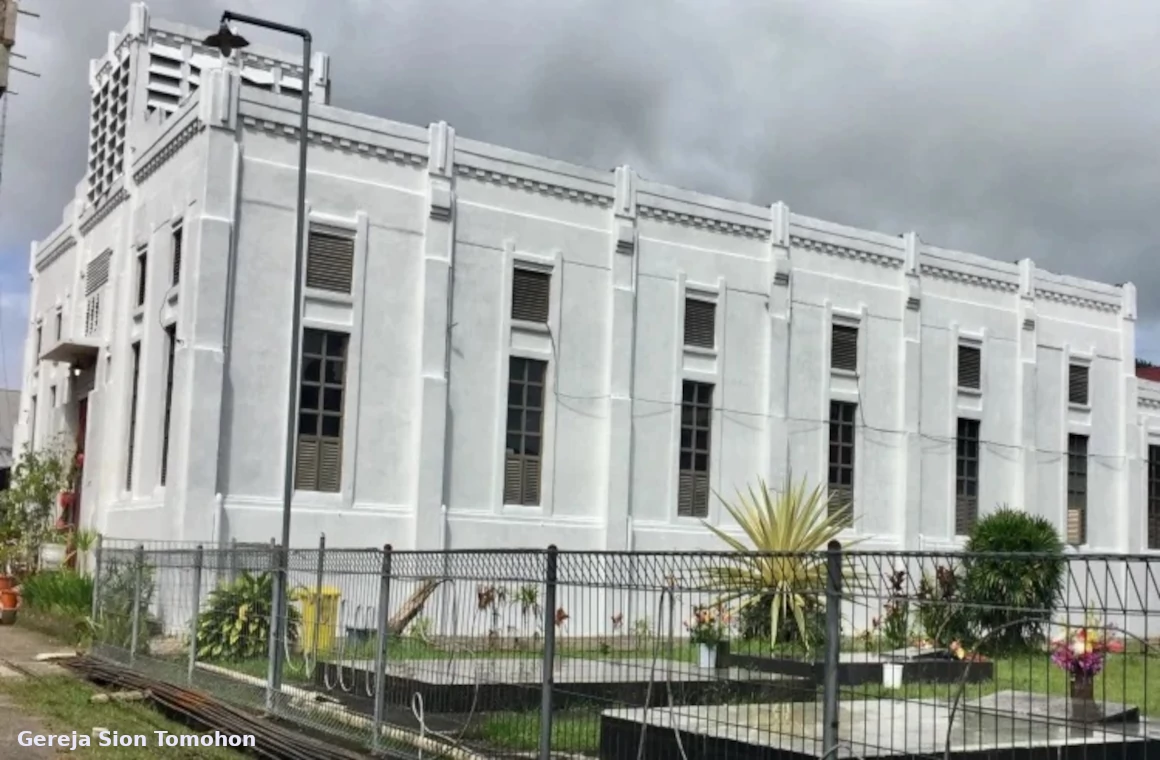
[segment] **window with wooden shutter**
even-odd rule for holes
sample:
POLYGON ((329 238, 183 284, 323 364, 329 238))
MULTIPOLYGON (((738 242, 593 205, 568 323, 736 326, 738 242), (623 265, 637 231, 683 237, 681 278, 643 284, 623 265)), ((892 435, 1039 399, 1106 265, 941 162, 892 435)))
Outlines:
POLYGON ((1160 445, 1150 445, 1148 451, 1148 492, 1147 515, 1147 537, 1149 549, 1160 549, 1160 445))
POLYGON ((858 327, 834 324, 832 328, 831 359, 831 369, 856 372, 858 368, 858 327))
POLYGON ((133 487, 135 445, 140 369, 140 363, 141 345, 139 341, 132 344, 131 353, 132 366, 131 371, 131 392, 130 403, 125 486, 126 491, 132 491, 133 487))
POLYGON ((1088 455, 1088 436, 1071 434, 1068 440, 1067 503, 1067 539, 1070 544, 1077 546, 1087 543, 1087 487, 1088 455))
POLYGON ((345 385, 345 369, 349 336, 345 333, 305 328, 302 340, 302 364, 299 397, 299 414, 295 469, 295 489, 305 491, 340 492, 342 484, 342 443, 345 385))
POLYGON ((164 394, 163 431, 163 436, 161 458, 160 485, 166 485, 169 459, 171 421, 175 362, 176 324, 168 326, 165 330, 167 340, 166 381, 164 394))
POLYGON ((977 346, 959 344, 958 350, 958 387, 964 389, 981 390, 981 349, 977 346))
POLYGON ((980 422, 974 419, 960 418, 958 424, 956 447, 956 483, 955 534, 963 536, 970 534, 978 518, 979 440, 980 422))
POLYGON ((829 427, 829 464, 828 468, 829 514, 840 518, 847 523, 852 523, 855 468, 855 424, 857 409, 857 403, 831 401, 829 427))
POLYGON ((707 349, 715 349, 715 322, 716 304, 712 302, 688 297, 685 302, 684 327, 684 344, 688 346, 707 349))
POLYGON ((544 397, 547 362, 533 359, 510 357, 509 364, 503 498, 506 505, 538 506, 541 502, 541 488, 544 397))
POLYGON ((551 275, 547 272, 518 268, 513 269, 511 318, 515 320, 546 324, 549 317, 551 275))
POLYGON ((1089 380, 1089 367, 1084 364, 1071 364, 1069 367, 1069 399, 1070 403, 1085 406, 1089 404, 1090 395, 1089 380))
POLYGON ((703 518, 708 517, 712 414, 714 386, 710 384, 685 380, 682 389, 681 418, 681 436, 679 453, 677 510, 678 516, 703 518))
POLYGON ((180 283, 183 247, 183 226, 179 224, 172 230, 172 259, 171 283, 174 287, 180 283))
POLYGON ((353 236, 313 229, 309 232, 306 274, 306 287, 349 295, 352 291, 354 255, 354 240, 353 236))

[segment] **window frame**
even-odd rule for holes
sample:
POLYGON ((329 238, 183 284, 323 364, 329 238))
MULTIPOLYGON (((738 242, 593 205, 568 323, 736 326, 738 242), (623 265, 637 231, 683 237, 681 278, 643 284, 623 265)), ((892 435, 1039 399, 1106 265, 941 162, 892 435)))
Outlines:
POLYGON ((300 346, 301 366, 298 385, 295 466, 295 491, 315 493, 341 493, 343 488, 345 413, 349 392, 347 371, 350 359, 351 335, 345 331, 321 328, 304 327, 300 346), (328 452, 333 454, 335 472, 329 474, 324 467, 328 452), (337 409, 327 407, 334 391, 338 393, 337 409), (337 429, 327 433, 327 420, 337 419, 337 429), (332 373, 331 368, 336 365, 340 368, 332 373), (307 401, 313 396, 313 403, 307 401))
POLYGON ((1066 543, 1072 546, 1082 546, 1087 544, 1088 532, 1089 454, 1090 436, 1072 433, 1068 435, 1066 489, 1066 522, 1065 527, 1066 543), (1079 511, 1078 539, 1073 540, 1071 528, 1071 515, 1073 511, 1079 511))
POLYGON ((858 402, 831 399, 829 423, 827 469, 828 513, 832 516, 839 514, 842 506, 834 503, 833 495, 844 493, 848 513, 843 521, 847 526, 852 525, 857 473, 857 434, 858 402), (848 473, 848 483, 843 483, 842 473, 848 473), (842 452, 848 452, 848 457, 843 459, 842 452))
POLYGON ((147 248, 142 246, 137 249, 136 264, 135 268, 137 281, 136 283, 137 287, 135 308, 140 309, 144 307, 146 301, 148 290, 148 263, 147 248))
POLYGON ((1091 406, 1090 365, 1085 362, 1070 361, 1068 367, 1068 399, 1069 405, 1086 408, 1091 406), (1077 386, 1082 386, 1083 396, 1081 401, 1076 393, 1077 386))
POLYGON ((513 355, 508 360, 507 387, 505 402, 503 478, 501 500, 505 506, 528 507, 539 507, 543 505, 543 480, 545 452, 545 438, 544 433, 547 404, 549 362, 545 359, 513 355), (532 415, 537 415, 538 422, 532 422, 532 415), (519 418, 513 423, 513 414, 519 418), (538 395, 538 407, 534 398, 538 395), (528 448, 535 448, 535 454, 528 448))
POLYGON ((167 340, 166 376, 164 396, 161 462, 160 463, 160 485, 165 486, 167 481, 171 441, 172 409, 175 363, 175 352, 177 341, 177 324, 173 323, 164 328, 167 340))
POLYGON ((982 391, 983 359, 981 346, 974 343, 960 341, 957 348, 956 382, 959 389, 967 392, 978 393, 982 391), (965 358, 973 355, 973 376, 964 376, 964 367, 969 367, 972 362, 964 362, 965 358), (963 383, 965 378, 967 382, 963 383))
POLYGON ((171 279, 170 286, 175 287, 179 285, 181 280, 184 238, 184 220, 178 220, 173 226, 171 232, 171 279))
POLYGON ((125 491, 132 493, 134 484, 134 463, 136 447, 141 366, 141 340, 131 343, 131 380, 130 403, 128 427, 127 454, 125 473, 125 491))
POLYGON ((1146 507, 1145 511, 1147 548, 1151 550, 1160 550, 1160 445, 1150 444, 1148 448, 1148 457, 1146 465, 1147 480, 1146 507))
POLYGON ((516 261, 512 268, 512 280, 509 310, 510 319, 514 322, 527 324, 548 325, 551 318, 551 307, 553 271, 524 262, 516 261), (520 297, 521 282, 529 286, 535 282, 535 289, 544 288, 542 293, 531 291, 520 297))
POLYGON ((707 351, 714 351, 718 348, 716 342, 717 320, 717 302, 708 298, 691 295, 686 295, 684 307, 683 330, 683 344, 686 348, 690 348, 707 351))
POLYGON ((859 370, 860 325, 834 321, 831 326, 830 365, 831 371, 856 374, 859 370), (838 336, 851 336, 853 345, 848 344, 848 339, 844 338, 840 341, 838 336), (845 362, 846 348, 849 352, 850 363, 845 362))
POLYGON ((975 418, 961 417, 957 419, 955 469, 955 509, 954 530, 955 536, 968 536, 978 519, 981 454, 981 421, 975 418))
POLYGON ((709 516, 709 496, 712 467, 713 407, 716 388, 715 384, 698 380, 683 379, 680 408, 678 454, 677 517, 704 519, 709 516))

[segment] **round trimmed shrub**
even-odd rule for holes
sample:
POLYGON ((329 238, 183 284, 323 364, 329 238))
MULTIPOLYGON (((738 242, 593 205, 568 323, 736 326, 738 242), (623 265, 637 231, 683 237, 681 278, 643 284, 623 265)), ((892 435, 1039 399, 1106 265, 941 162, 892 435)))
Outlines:
POLYGON ((1054 526, 1047 519, 1005 508, 978 520, 969 538, 963 563, 961 595, 963 614, 986 650, 1003 653, 1041 648, 1063 589, 1067 568, 1063 544, 1054 526))

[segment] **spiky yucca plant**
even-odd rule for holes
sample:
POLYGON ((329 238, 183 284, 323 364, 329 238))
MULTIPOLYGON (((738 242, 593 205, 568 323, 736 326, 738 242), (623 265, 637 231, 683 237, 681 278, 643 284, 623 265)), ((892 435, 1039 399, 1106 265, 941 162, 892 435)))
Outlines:
POLYGON ((747 494, 738 490, 735 504, 717 496, 749 540, 751 547, 716 526, 705 523, 706 527, 739 554, 736 560, 707 568, 707 586, 722 595, 720 601, 727 604, 736 604, 739 612, 766 600, 770 602, 771 647, 776 646, 782 619, 791 615, 806 649, 812 645, 806 619, 807 608, 824 603, 819 597, 826 584, 826 560, 821 551, 849 525, 851 505, 836 494, 828 495, 820 486, 808 491, 804 480, 796 485, 788 476, 782 491, 773 491, 761 479, 759 493, 749 486, 747 494))

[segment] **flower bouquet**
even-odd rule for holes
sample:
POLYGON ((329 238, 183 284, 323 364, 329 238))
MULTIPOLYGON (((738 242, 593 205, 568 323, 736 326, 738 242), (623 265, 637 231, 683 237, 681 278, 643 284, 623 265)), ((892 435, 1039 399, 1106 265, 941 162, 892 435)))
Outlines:
POLYGON ((690 642, 699 647, 699 663, 702 668, 715 668, 720 645, 726 640, 731 619, 729 614, 722 605, 694 607, 693 616, 684 624, 689 632, 690 642))
POLYGON ((1069 676, 1072 717, 1084 720, 1093 720, 1099 717, 1094 700, 1094 678, 1103 670, 1108 652, 1119 647, 1109 644, 1101 634, 1096 623, 1090 620, 1087 625, 1073 630, 1068 629, 1065 635, 1054 638, 1050 648, 1052 662, 1069 676))

